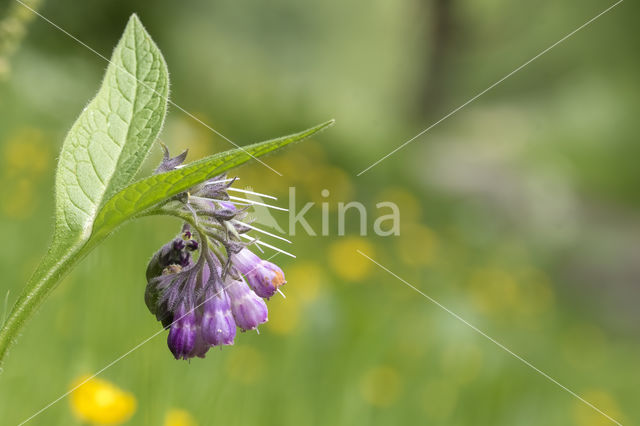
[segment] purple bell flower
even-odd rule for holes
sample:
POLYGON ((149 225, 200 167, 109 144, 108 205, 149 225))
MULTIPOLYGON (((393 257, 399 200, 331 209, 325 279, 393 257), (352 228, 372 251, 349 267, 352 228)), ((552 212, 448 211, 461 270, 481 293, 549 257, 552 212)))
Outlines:
POLYGON ((206 342, 202 334, 202 327, 199 320, 196 323, 196 337, 193 349, 192 349, 187 358, 197 357, 204 358, 206 354, 211 346, 208 342, 206 342))
POLYGON ((265 301, 249 288, 247 284, 242 280, 234 280, 226 285, 225 290, 229 296, 231 303, 231 310, 237 326, 246 331, 257 328, 258 325, 265 323, 268 319, 268 311, 265 301))
POLYGON ((207 292, 202 315, 202 334, 205 341, 210 344, 215 346, 222 345, 233 345, 236 332, 236 324, 232 314, 229 296, 222 288, 214 292, 212 291, 207 292))
POLYGON ((255 292, 259 296, 267 299, 274 295, 280 286, 286 283, 284 274, 280 268, 276 265, 260 258, 248 249, 244 248, 239 252, 231 256, 232 261, 237 269, 244 275, 249 285, 255 292))
POLYGON ((168 337, 168 346, 176 359, 188 359, 195 347, 197 334, 196 323, 196 315, 192 307, 187 308, 182 302, 175 312, 168 337))
MULTIPOLYGON (((220 175, 176 195, 161 207, 169 213, 194 219, 187 219, 192 225, 185 223, 181 234, 160 248, 151 259, 146 271, 147 283, 145 301, 150 311, 169 331, 167 341, 169 348, 176 359, 204 358, 211 346, 233 345, 236 335, 236 326, 245 331, 255 329, 268 320, 268 312, 264 298, 269 298, 286 282, 282 271, 277 265, 262 259, 246 248, 248 244, 239 237, 255 229, 247 220, 247 208, 238 209, 227 192, 236 179, 227 179, 225 175, 220 175)), ((164 147, 163 161, 155 172, 162 173, 175 169, 185 160, 186 152, 176 157, 170 157, 168 150, 164 147)))

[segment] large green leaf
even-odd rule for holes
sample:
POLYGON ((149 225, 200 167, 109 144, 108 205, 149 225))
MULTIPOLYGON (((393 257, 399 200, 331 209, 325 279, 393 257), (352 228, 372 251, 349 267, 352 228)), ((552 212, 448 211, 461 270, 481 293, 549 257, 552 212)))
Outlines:
POLYGON ((16 302, 0 332, 0 361, 4 356, 26 321, 71 268, 117 227, 129 219, 152 213, 154 208, 175 195, 244 162, 305 138, 331 125, 331 121, 293 135, 214 155, 172 171, 152 176, 131 184, 161 128, 165 116, 168 92, 168 71, 162 55, 134 14, 129 21, 121 40, 115 49, 100 89, 75 122, 64 141, 56 174, 56 223, 53 243, 16 302))
POLYGON ((131 182, 147 155, 162 126, 166 112, 168 89, 168 72, 164 59, 137 17, 132 15, 122 37, 114 51, 101 86, 96 96, 84 109, 66 136, 59 159, 55 184, 56 212, 54 238, 51 246, 19 297, 0 332, 0 360, 2 359, 24 323, 72 266, 90 251, 89 239, 92 233, 95 218, 106 201, 131 182))
POLYGON ((128 186, 108 200, 98 214, 94 226, 94 237, 101 239, 107 235, 122 223, 150 209, 169 198, 230 169, 275 150, 308 137, 332 125, 335 120, 331 120, 301 132, 287 136, 238 148, 204 158, 172 171, 151 176, 128 186))
POLYGON ((159 50, 145 30, 137 16, 133 15, 127 25, 122 37, 114 51, 101 86, 96 96, 83 111, 70 130, 64 142, 59 161, 56 177, 56 220, 55 241, 57 246, 73 246, 87 240, 98 212, 106 200, 130 183, 142 164, 159 132, 165 117, 168 92, 168 73, 166 64, 159 50))

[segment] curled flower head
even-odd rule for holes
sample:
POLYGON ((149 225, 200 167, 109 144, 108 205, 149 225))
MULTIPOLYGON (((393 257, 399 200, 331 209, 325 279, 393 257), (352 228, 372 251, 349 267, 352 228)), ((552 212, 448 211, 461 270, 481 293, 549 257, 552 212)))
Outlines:
MULTIPOLYGON (((267 321, 268 313, 264 298, 269 298, 286 282, 282 270, 276 265, 259 257, 250 250, 247 246, 261 242, 248 236, 247 232, 257 229, 248 222, 246 209, 239 206, 251 204, 249 200, 244 200, 228 195, 234 180, 221 175, 192 188, 187 192, 176 195, 162 207, 165 213, 180 217, 185 220, 181 233, 158 250, 150 260, 146 273, 147 283, 145 299, 148 308, 169 332, 167 340, 169 348, 176 359, 189 359, 195 357, 204 357, 211 346, 233 345, 236 335, 236 326, 244 331, 256 329, 259 325, 267 321)), ((185 160, 186 152, 172 159, 165 147, 164 159, 155 172, 162 173, 178 167, 185 160)))

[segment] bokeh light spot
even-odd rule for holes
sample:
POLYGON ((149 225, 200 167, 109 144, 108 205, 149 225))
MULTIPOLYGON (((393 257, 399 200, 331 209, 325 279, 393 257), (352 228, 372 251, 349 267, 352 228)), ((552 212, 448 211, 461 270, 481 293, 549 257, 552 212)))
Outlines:
MULTIPOLYGON (((618 404, 610 394, 602 390, 593 389, 584 392, 581 396, 586 400, 597 407, 609 416, 624 424, 625 420, 622 416, 618 404)), ((577 426, 607 426, 612 424, 611 421, 591 407, 576 399, 573 402, 573 417, 577 426)))
POLYGON ((375 257, 374 248, 368 241, 363 238, 357 237, 343 237, 332 243, 329 249, 328 257, 329 263, 333 271, 342 279, 353 282, 361 281, 369 275, 371 271, 372 263, 356 251, 359 250, 369 256, 375 257))
POLYGON ((360 384, 360 389, 363 399, 372 405, 382 407, 386 407, 392 405, 398 398, 401 388, 401 381, 398 372, 393 368, 389 366, 377 366, 366 372, 362 377, 360 384))
MULTIPOLYGON (((122 390, 115 385, 105 380, 96 378, 92 378, 71 393, 70 400, 71 407, 74 414, 79 420, 92 424, 105 425, 115 425, 124 423, 132 417, 136 410, 137 403, 135 397, 130 393, 122 390)), ((71 387, 73 388, 77 386, 88 378, 88 376, 82 376, 75 381, 71 387)))
POLYGON ((278 293, 270 300, 269 320, 265 325, 268 329, 277 334, 285 335, 294 332, 294 330, 299 329, 299 315, 301 307, 299 303, 291 297, 284 299, 278 293))
POLYGON ((187 411, 182 409, 171 409, 165 414, 164 426, 197 426, 198 424, 194 417, 187 411))
POLYGON ((419 224, 401 224, 400 235, 396 240, 396 246, 398 257, 406 264, 412 266, 427 266, 432 264, 436 258, 438 246, 438 239, 434 231, 427 227, 419 224))

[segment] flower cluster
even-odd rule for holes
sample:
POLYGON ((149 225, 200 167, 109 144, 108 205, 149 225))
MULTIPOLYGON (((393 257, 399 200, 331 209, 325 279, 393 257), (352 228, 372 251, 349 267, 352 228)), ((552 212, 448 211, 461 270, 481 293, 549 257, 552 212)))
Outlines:
MULTIPOLYGON (((148 308, 165 327, 169 328, 168 345, 176 359, 189 359, 196 356, 203 357, 211 346, 233 345, 237 326, 244 331, 255 329, 267 320, 267 307, 264 299, 271 298, 286 281, 282 270, 276 265, 257 256, 247 246, 258 241, 246 237, 247 232, 255 228, 248 222, 246 209, 237 208, 228 193, 234 181, 223 176, 218 176, 193 188, 187 193, 179 194, 162 208, 166 212, 186 219, 181 233, 155 253, 147 267, 145 299, 148 308), (240 237, 244 237, 250 241, 245 243, 240 237)), ((165 147, 165 157, 155 172, 162 173, 178 167, 185 160, 186 152, 172 159, 165 147)))

